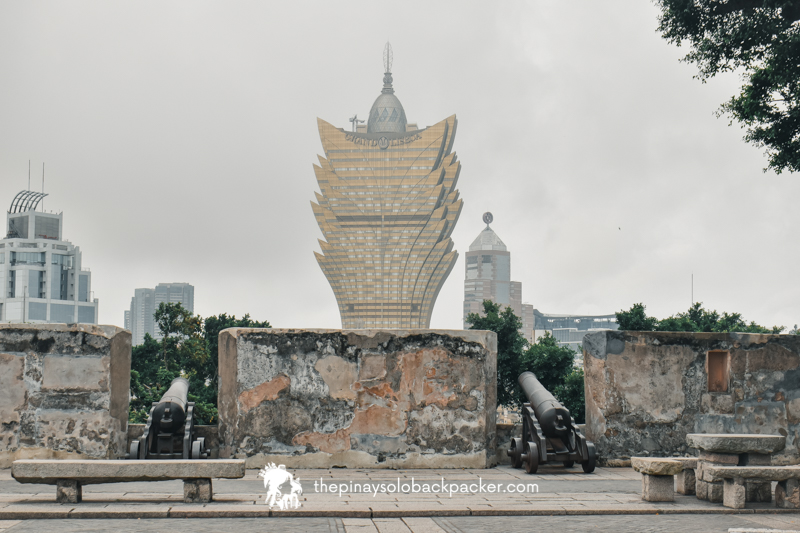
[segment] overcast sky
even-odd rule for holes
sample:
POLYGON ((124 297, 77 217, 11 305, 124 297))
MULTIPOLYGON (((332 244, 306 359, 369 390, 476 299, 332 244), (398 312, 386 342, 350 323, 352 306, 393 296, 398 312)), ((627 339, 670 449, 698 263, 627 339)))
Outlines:
POLYGON ((9 205, 14 195, 27 187, 29 159, 33 168, 32 189, 41 188, 41 163, 46 165, 44 210, 64 211, 64 237, 81 248, 100 306, 99 323, 121 325, 135 288, 185 281, 195 285, 195 311, 202 316, 224 312, 268 320, 276 327, 341 327, 334 295, 313 256, 321 236, 310 206, 317 188, 312 167, 322 150, 315 117, 347 129, 353 113, 365 118, 382 85, 382 51, 387 39, 394 49, 394 87, 410 121, 425 127, 456 113, 459 122, 454 148, 463 165, 458 185, 465 206, 452 236, 460 258, 436 301, 433 328, 461 328, 465 251, 484 226, 480 215, 493 212, 493 228, 511 251, 512 279, 523 282, 523 301, 546 313, 611 313, 643 301, 649 313, 660 318, 686 310, 691 302, 691 277, 694 272, 694 299, 718 311, 736 311, 761 324, 791 326, 800 321, 800 288, 798 284, 800 175, 762 173, 767 161, 759 149, 742 141, 742 129, 713 114, 739 87, 735 74, 700 84, 694 66, 678 62, 687 50, 668 44, 656 33, 657 9, 647 1, 481 2, 368 2, 57 2, 3 1, 0 5, 0 202, 9 205))

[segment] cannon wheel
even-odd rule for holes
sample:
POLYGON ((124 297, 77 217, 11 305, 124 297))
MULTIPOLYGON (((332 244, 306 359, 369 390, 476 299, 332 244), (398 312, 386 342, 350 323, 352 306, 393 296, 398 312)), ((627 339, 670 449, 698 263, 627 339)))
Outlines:
POLYGON ((129 458, 134 460, 139 459, 139 450, 140 442, 137 438, 137 440, 132 441, 130 449, 129 458))
POLYGON ((566 460, 568 461, 564 461, 563 464, 565 468, 570 468, 574 466, 574 461, 572 460, 566 460))
POLYGON ((508 454, 511 459, 511 463, 514 468, 521 468, 523 462, 521 457, 523 452, 523 446, 521 438, 511 438, 510 448, 508 454))
POLYGON ((596 466, 596 451, 594 443, 587 442, 588 458, 581 463, 584 473, 590 473, 594 471, 596 466))
POLYGON ((192 459, 199 459, 201 458, 202 450, 202 443, 198 440, 197 440, 192 443, 191 456, 192 459))
POLYGON ((534 474, 538 470, 539 462, 539 452, 537 444, 533 442, 528 441, 527 443, 525 452, 527 454, 525 462, 525 469, 528 474, 534 474))

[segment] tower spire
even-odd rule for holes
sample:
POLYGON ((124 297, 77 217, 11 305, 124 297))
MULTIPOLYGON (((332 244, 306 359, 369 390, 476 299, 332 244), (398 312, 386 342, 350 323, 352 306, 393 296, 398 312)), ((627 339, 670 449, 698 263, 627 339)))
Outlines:
POLYGON ((381 92, 385 94, 393 94, 394 92, 392 85, 393 79, 391 74, 391 70, 393 59, 393 54, 391 44, 387 41, 384 49, 383 56, 384 70, 385 70, 383 82, 384 82, 383 88, 381 92))

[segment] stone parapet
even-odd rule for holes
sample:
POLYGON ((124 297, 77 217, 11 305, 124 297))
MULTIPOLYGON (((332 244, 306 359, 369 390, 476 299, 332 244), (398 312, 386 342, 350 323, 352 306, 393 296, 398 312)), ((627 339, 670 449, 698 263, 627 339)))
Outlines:
POLYGON ((487 468, 496 463, 496 336, 493 332, 465 330, 323 330, 230 328, 220 332, 219 347, 220 358, 219 425, 220 457, 245 458, 250 469, 272 462, 294 468, 368 467, 373 468, 487 468))
POLYGON ((125 456, 130 384, 131 333, 118 327, 83 324, 0 324, 0 465, 4 469, 17 459, 73 458, 107 459, 125 456))
MULTIPOLYGON (((745 443, 751 456, 771 454, 770 463, 778 465, 800 464, 800 336, 763 334, 622 331, 598 331, 586 335, 583 344, 586 408, 586 438, 595 443, 601 464, 615 464, 634 456, 668 457, 695 454, 692 443, 686 441, 689 434, 707 434, 706 441, 725 439, 721 434, 761 434, 753 442, 745 443), (763 439, 763 446, 749 447, 763 439), (785 437, 782 442, 770 434, 785 437)), ((739 447, 716 450, 719 454, 738 453, 739 447)), ((748 464, 765 463, 765 457, 750 457, 748 464)))

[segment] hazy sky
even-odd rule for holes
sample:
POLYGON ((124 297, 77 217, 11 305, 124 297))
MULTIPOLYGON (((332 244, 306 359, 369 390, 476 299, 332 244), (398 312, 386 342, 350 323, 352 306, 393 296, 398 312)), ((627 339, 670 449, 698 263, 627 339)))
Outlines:
POLYGON ((195 285, 195 311, 204 316, 224 312, 268 320, 276 327, 341 327, 334 296, 313 255, 322 236, 309 206, 318 188, 312 168, 321 149, 315 117, 349 129, 353 113, 365 118, 382 85, 382 50, 388 39, 394 48, 394 87, 410 121, 425 127, 456 113, 459 122, 454 148, 463 165, 458 186, 465 204, 452 238, 461 257, 435 303, 432 328, 461 328, 465 251, 483 227, 482 212, 494 213, 493 227, 511 251, 512 279, 523 282, 523 301, 549 313, 611 313, 641 301, 658 318, 688 309, 694 272, 694 299, 720 311, 736 311, 761 324, 791 326, 800 321, 800 288, 798 284, 800 175, 762 173, 766 160, 759 149, 742 141, 742 129, 713 114, 739 87, 735 74, 700 84, 694 67, 677 61, 688 51, 666 43, 656 32, 658 10, 647 1, 479 2, 367 2, 53 2, 5 1, 0 4, 0 204, 27 187, 29 158, 33 168, 32 188, 41 188, 41 162, 46 164, 44 209, 64 212, 64 236, 83 250, 84 265, 92 269, 94 297, 100 298, 100 323, 121 325, 135 288, 185 281, 195 285))

